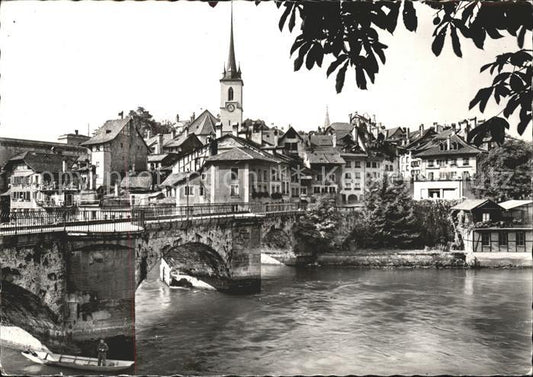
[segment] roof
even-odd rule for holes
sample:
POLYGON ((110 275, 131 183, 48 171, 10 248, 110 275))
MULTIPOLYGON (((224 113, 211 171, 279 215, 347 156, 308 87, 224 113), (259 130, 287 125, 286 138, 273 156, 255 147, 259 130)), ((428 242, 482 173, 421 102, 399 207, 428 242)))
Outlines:
POLYGON ((500 206, 507 210, 512 209, 523 206, 533 204, 533 200, 509 200, 497 204, 501 205, 500 206))
POLYGON ((333 141, 331 135, 322 135, 312 134, 314 135, 310 135, 309 139, 311 144, 317 146, 333 146, 333 141))
POLYGON ((108 120, 96 131, 96 135, 81 144, 85 146, 105 143, 114 140, 124 127, 132 119, 128 116, 122 119, 108 120))
POLYGON ((448 137, 445 137, 437 135, 433 141, 428 146, 428 148, 416 154, 417 157, 442 156, 467 155, 475 155, 479 154, 483 152, 483 150, 468 144, 462 139, 454 134, 449 136, 450 142, 457 143, 457 149, 441 149, 441 145, 446 144, 448 137))
POLYGON ((489 199, 467 199, 451 208, 453 210, 463 210, 470 211, 483 205, 491 203, 495 206, 499 206, 498 204, 489 199))
POLYGON ((173 140, 173 136, 172 133, 166 133, 162 134, 158 134, 146 139, 146 144, 150 147, 156 144, 160 135, 164 136, 162 141, 163 145, 172 141, 173 140))
POLYGON ((244 150, 243 148, 237 147, 233 148, 216 155, 209 157, 205 162, 222 161, 244 161, 259 160, 276 163, 278 162, 275 159, 259 153, 253 150, 249 149, 244 150))
POLYGON ((188 172, 180 172, 176 173, 173 173, 168 176, 160 185, 161 186, 172 187, 179 183, 179 182, 183 181, 189 177, 192 173, 188 172))
POLYGON ((341 156, 339 152, 333 149, 326 149, 328 150, 323 150, 307 151, 306 153, 308 160, 310 164, 344 164, 345 160, 341 156))
POLYGON ((386 137, 388 138, 392 138, 395 134, 399 133, 401 138, 405 133, 404 129, 401 127, 396 127, 394 128, 384 130, 386 131, 386 137))
POLYGON ((151 189, 152 181, 152 177, 145 175, 141 175, 137 176, 127 176, 122 179, 120 186, 122 188, 132 190, 141 190, 148 191, 151 189))
POLYGON ((164 143, 164 147, 169 148, 176 148, 181 146, 188 140, 192 140, 194 144, 194 138, 195 140, 197 145, 199 146, 203 145, 196 135, 196 134, 192 133, 188 134, 182 133, 175 139, 168 141, 165 145, 164 143))
POLYGON ((207 135, 215 133, 215 125, 219 120, 212 114, 208 110, 204 110, 201 114, 190 123, 188 127, 189 133, 193 133, 196 135, 207 135))
POLYGON ((170 154, 151 154, 147 156, 147 161, 150 162, 160 162, 166 159, 169 155, 170 154))
POLYGON ((67 161, 67 167, 71 167, 76 158, 57 154, 51 154, 27 151, 19 154, 9 159, 6 163, 4 168, 7 168, 11 164, 18 162, 22 162, 29 166, 34 172, 39 173, 46 171, 53 173, 60 172, 63 170, 63 161, 67 161))

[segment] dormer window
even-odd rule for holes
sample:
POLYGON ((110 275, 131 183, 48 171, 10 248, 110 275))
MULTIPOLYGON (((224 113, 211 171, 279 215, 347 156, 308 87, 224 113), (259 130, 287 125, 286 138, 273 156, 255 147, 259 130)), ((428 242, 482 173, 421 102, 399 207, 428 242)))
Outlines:
POLYGON ((232 87, 231 86, 228 90, 228 101, 232 101, 234 97, 234 92, 232 87))

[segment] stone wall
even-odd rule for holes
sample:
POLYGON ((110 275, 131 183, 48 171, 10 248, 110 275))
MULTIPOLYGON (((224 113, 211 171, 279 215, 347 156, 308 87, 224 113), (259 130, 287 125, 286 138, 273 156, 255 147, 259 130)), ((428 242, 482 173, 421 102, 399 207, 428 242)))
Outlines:
MULTIPOLYGON (((147 223, 143 233, 137 240, 135 245, 136 253, 136 281, 138 285, 145 278, 148 271, 157 266, 162 256, 175 248, 189 244, 203 244, 217 252, 229 271, 229 281, 222 282, 223 278, 219 280, 217 288, 225 289, 227 284, 227 289, 245 290, 257 290, 260 285, 260 230, 258 220, 251 219, 219 218, 208 220, 194 220, 178 222, 166 221, 155 223, 147 223)), ((185 269, 195 270, 194 266, 189 266, 185 269)))

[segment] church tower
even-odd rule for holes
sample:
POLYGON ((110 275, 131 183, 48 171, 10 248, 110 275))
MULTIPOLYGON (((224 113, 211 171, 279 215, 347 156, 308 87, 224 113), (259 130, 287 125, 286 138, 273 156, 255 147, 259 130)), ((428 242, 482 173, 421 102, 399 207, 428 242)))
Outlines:
POLYGON ((233 2, 231 8, 230 42, 229 47, 229 53, 227 65, 224 68, 223 76, 220 82, 221 87, 220 118, 222 126, 222 134, 231 133, 235 124, 240 131, 243 120, 243 81, 241 77, 240 65, 237 69, 234 49, 233 26, 233 2))

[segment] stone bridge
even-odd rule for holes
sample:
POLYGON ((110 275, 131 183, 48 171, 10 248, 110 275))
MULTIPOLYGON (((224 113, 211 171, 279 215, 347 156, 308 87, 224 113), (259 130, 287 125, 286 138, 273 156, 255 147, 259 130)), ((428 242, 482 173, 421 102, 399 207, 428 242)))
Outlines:
MULTIPOLYGON (((290 263, 298 261, 292 250, 295 243, 291 231, 292 225, 303 212, 294 211, 263 214, 244 213, 221 216, 204 216, 186 219, 151 219, 127 231, 104 231, 101 225, 89 231, 66 227, 61 231, 21 232, 9 235, 0 233, 0 258, 3 284, 2 297, 17 301, 17 297, 26 297, 20 302, 13 302, 4 312, 4 321, 22 327, 50 346, 71 341, 83 348, 84 342, 91 344, 99 338, 127 337, 126 344, 133 344, 135 301, 135 290, 150 269, 158 266, 161 258, 168 254, 181 255, 179 269, 210 283, 220 290, 239 293, 260 291, 261 282, 261 248, 265 247, 270 252, 288 256, 285 260, 290 263), (43 304, 38 310, 43 316, 25 321, 19 309, 28 302, 43 304), (23 296, 13 291, 21 289, 25 292, 23 296), (206 261, 211 265, 211 270, 204 268, 206 261)), ((31 313, 38 311, 34 307, 26 310, 31 313)))

